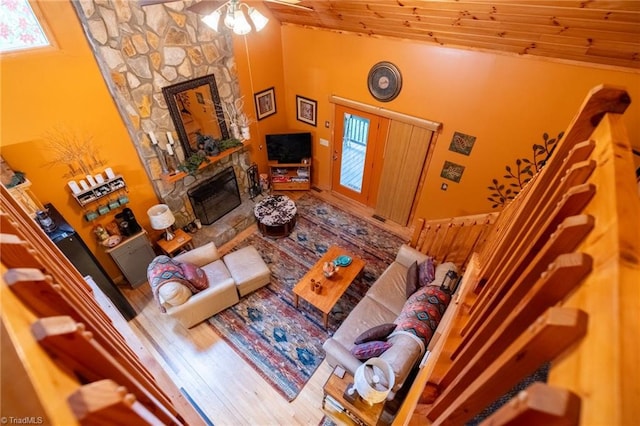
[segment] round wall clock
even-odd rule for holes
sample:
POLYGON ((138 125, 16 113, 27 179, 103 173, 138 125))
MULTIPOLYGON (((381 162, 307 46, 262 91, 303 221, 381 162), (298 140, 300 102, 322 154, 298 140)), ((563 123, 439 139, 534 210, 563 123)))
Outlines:
POLYGON ((401 90, 402 84, 402 77, 397 67, 393 64, 389 62, 384 61, 376 64, 372 67, 368 75, 368 88, 373 97, 380 101, 387 102, 396 98, 401 90))

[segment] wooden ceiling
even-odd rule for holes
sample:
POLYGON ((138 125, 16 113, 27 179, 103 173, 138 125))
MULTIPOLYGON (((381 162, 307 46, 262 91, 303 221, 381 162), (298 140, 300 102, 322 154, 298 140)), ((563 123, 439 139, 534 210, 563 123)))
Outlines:
POLYGON ((520 55, 529 55, 640 70, 640 1, 636 0, 458 0, 432 0, 322 1, 302 0, 299 4, 314 9, 310 11, 270 2, 263 2, 280 22, 372 36, 415 40, 450 47, 494 51, 520 55))

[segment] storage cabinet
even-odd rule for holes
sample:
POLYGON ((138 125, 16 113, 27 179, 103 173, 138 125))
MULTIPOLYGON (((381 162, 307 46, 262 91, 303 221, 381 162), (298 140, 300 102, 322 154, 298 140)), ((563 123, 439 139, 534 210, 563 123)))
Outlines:
POLYGON ((270 175, 271 185, 273 190, 309 190, 311 187, 311 168, 310 164, 298 163, 285 163, 269 162, 270 175))
POLYGON ((106 250, 115 262, 131 286, 135 288, 147 281, 147 267, 156 256, 151 244, 145 231, 144 230, 124 240, 116 246, 106 250))

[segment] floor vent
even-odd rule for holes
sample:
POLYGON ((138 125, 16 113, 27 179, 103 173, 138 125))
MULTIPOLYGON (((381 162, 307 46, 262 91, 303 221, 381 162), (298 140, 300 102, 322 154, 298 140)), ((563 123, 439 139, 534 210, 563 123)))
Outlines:
POLYGON ((322 190, 316 186, 313 186, 311 189, 317 192, 322 192, 322 190))
POLYGON ((372 215, 373 218, 377 220, 382 222, 386 222, 386 219, 376 214, 372 215))

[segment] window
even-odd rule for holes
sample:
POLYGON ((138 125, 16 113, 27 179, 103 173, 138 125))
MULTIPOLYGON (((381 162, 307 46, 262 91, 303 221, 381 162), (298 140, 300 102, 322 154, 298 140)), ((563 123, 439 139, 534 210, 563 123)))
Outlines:
POLYGON ((0 52, 3 53, 35 48, 46 47, 51 45, 47 36, 28 0, 2 0, 0 8, 0 52))

